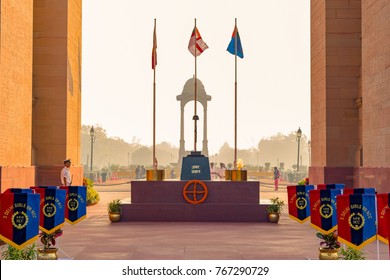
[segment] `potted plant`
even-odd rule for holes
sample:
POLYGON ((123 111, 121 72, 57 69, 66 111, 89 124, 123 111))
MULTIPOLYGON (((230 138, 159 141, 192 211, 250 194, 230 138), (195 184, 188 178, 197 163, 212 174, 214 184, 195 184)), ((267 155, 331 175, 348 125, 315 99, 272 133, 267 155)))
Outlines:
POLYGON ((357 249, 350 247, 345 248, 347 249, 341 248, 341 253, 342 257, 340 257, 340 259, 345 260, 365 260, 364 253, 361 251, 357 249))
POLYGON ((268 221, 272 223, 278 223, 282 210, 283 212, 284 201, 280 199, 278 198, 280 197, 275 197, 270 199, 271 203, 266 209, 268 217, 268 221))
POLYGON ((115 199, 108 203, 107 208, 109 214, 109 218, 111 222, 119 222, 121 218, 122 211, 121 206, 122 205, 120 200, 119 199, 115 199))
POLYGON ((57 260, 58 258, 57 254, 58 248, 54 247, 56 244, 56 238, 60 237, 63 233, 63 229, 58 229, 52 233, 49 234, 42 231, 39 236, 40 240, 43 245, 43 249, 41 248, 38 249, 38 253, 37 258, 39 260, 57 260))
POLYGON ((338 237, 338 234, 336 230, 335 231, 325 234, 318 232, 316 234, 317 237, 321 239, 320 243, 319 252, 319 259, 322 260, 337 260, 339 257, 340 242, 337 241, 338 237))

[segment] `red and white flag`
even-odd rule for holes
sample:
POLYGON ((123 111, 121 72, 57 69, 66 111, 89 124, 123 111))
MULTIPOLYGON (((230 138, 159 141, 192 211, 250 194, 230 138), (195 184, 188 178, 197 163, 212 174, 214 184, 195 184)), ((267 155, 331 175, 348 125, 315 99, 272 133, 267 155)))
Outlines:
POLYGON ((198 56, 204 51, 208 48, 207 44, 204 42, 197 28, 195 26, 192 32, 188 47, 188 50, 196 57, 198 56))
POLYGON ((157 51, 156 53, 157 46, 156 29, 156 25, 154 25, 153 40, 152 57, 152 69, 156 69, 155 68, 157 64, 157 51))

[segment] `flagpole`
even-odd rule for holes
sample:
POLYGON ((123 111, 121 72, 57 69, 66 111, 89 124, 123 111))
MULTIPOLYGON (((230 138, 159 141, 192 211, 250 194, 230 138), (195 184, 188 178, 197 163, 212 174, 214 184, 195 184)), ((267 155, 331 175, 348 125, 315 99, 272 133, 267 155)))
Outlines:
MULTIPOLYGON (((156 123, 156 67, 154 67, 153 72, 153 169, 156 170, 157 170, 157 162, 155 154, 155 150, 156 126, 155 121, 156 123)), ((154 19, 154 36, 157 36, 156 35, 156 19, 154 19)), ((154 44, 156 38, 154 37, 154 44)))
POLYGON ((158 164, 156 156, 156 100, 156 73, 157 57, 157 53, 156 49, 157 49, 156 23, 156 19, 154 19, 153 43, 152 54, 152 58, 153 80, 153 145, 152 160, 153 160, 152 164, 153 168, 146 170, 146 181, 159 181, 164 180, 165 173, 164 170, 158 169, 158 164))
POLYGON ((234 169, 237 169, 237 43, 238 39, 237 32, 237 18, 235 18, 235 63, 235 105, 234 114, 235 112, 234 120, 234 124, 235 128, 234 129, 234 169))
POLYGON ((195 66, 194 85, 194 114, 193 118, 194 122, 194 150, 196 153, 197 149, 197 122, 198 118, 197 113, 197 54, 196 41, 197 37, 196 30, 196 17, 194 20, 195 42, 195 66))

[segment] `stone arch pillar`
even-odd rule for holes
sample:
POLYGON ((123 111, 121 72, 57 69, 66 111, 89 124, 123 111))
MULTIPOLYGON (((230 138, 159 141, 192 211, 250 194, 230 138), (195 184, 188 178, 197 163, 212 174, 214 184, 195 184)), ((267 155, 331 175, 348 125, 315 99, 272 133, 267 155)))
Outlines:
MULTIPOLYGON (((194 78, 190 78, 185 84, 182 91, 181 95, 176 96, 177 101, 180 101, 181 114, 180 125, 180 144, 178 161, 181 165, 181 159, 189 154, 189 151, 185 151, 184 126, 185 121, 184 118, 184 112, 186 104, 191 101, 194 101, 194 85, 195 81, 194 78)), ((203 130, 202 153, 203 155, 208 156, 208 150, 207 127, 207 102, 211 100, 211 96, 207 95, 203 83, 197 78, 197 100, 203 107, 203 113, 204 118, 203 123, 203 130)))

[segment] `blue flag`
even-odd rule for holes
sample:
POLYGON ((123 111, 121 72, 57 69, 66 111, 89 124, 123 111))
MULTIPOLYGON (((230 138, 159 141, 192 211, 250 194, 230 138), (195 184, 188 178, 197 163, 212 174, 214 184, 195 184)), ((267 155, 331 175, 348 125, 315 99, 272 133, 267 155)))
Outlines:
POLYGON ((240 38, 237 26, 235 26, 232 36, 232 38, 227 48, 227 51, 232 54, 234 55, 236 54, 241 58, 245 57, 244 56, 240 38), (235 52, 236 41, 237 39, 237 49, 235 52))

